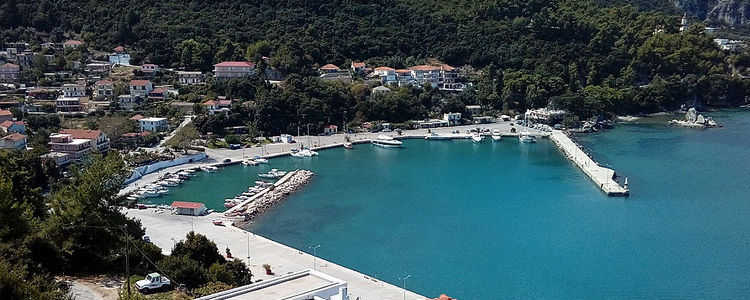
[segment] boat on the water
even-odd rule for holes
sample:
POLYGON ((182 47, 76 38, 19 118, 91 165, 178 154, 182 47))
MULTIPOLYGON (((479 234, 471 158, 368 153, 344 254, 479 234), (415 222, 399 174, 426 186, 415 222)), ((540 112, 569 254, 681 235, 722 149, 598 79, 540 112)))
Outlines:
POLYGON ((242 164, 246 166, 257 166, 259 163, 256 161, 251 159, 247 159, 242 161, 242 164))
POLYGON ((347 149, 353 149, 353 145, 352 143, 347 141, 348 142, 344 142, 343 146, 347 149))
POLYGON ((204 172, 208 172, 209 173, 214 172, 219 169, 218 168, 214 166, 205 166, 201 168, 204 172))
POLYGON ((452 138, 451 136, 447 135, 443 135, 436 133, 431 133, 427 135, 426 135, 424 139, 427 140, 451 140, 452 138))
POLYGON ((519 134, 519 138, 520 142, 527 143, 535 143, 536 141, 536 137, 529 132, 528 131, 524 131, 519 134))
POLYGON ((286 175, 288 173, 285 171, 280 171, 277 169, 272 169, 266 173, 259 173, 258 176, 262 178, 278 179, 286 175))
POLYGON ((483 140, 483 136, 481 134, 477 133, 475 134, 473 134, 471 138, 473 142, 477 143, 482 141, 483 140))
POLYGON ((395 147, 401 147, 403 143, 403 142, 397 140, 390 136, 384 135, 379 135, 376 139, 372 140, 372 144, 377 146, 384 147, 394 148, 395 147))
POLYGON ((498 142, 496 141, 501 141, 502 137, 500 130, 496 129, 495 129, 492 134, 492 136, 491 136, 493 141, 498 142))
POLYGON ((303 158, 306 156, 300 152, 293 152, 290 154, 292 157, 299 158, 303 158))
POLYGON ((269 162, 268 159, 266 159, 260 156, 256 156, 252 159, 255 161, 261 164, 267 164, 269 162))

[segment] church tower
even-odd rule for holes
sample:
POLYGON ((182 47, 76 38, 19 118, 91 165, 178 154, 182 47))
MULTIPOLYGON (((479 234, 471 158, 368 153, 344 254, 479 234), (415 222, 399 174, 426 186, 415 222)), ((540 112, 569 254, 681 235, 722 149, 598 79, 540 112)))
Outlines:
POLYGON ((680 33, 682 33, 686 31, 688 27, 688 23, 687 14, 685 13, 682 18, 681 20, 680 33))

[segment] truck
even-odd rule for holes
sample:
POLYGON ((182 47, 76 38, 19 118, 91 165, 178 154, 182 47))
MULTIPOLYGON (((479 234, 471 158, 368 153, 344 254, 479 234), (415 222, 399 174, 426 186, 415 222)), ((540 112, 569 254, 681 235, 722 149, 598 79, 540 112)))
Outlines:
POLYGON ((140 280, 135 283, 136 287, 141 293, 146 294, 152 291, 160 290, 168 288, 171 286, 171 282, 169 278, 162 276, 158 273, 149 273, 144 280, 140 280))

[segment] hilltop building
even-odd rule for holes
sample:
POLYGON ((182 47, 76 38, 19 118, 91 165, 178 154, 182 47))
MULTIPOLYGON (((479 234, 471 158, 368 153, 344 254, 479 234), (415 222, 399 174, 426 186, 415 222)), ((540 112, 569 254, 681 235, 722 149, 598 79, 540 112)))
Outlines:
POLYGON ((114 52, 109 55, 109 62, 114 64, 129 65, 130 65, 130 58, 131 58, 130 54, 125 51, 124 47, 120 46, 118 46, 113 49, 114 52))

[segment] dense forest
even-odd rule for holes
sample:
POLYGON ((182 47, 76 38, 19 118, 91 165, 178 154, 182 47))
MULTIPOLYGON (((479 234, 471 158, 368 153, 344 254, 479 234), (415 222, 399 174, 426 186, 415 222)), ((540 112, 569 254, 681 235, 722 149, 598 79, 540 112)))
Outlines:
POLYGON ((258 105, 242 117, 242 122, 256 124, 267 132, 280 132, 296 126, 302 115, 323 122, 379 118, 391 121, 424 118, 458 104, 480 104, 488 112, 520 112, 533 107, 553 106, 569 110, 578 119, 600 115, 645 113, 677 109, 683 104, 702 107, 725 107, 745 104, 748 86, 736 73, 746 67, 743 59, 734 59, 717 47, 700 23, 693 24, 683 35, 679 31, 680 14, 668 1, 564 0, 495 0, 491 1, 461 0, 448 2, 423 0, 349 1, 249 1, 227 0, 208 3, 201 1, 113 1, 9 0, 1 7, 2 42, 18 40, 37 41, 43 36, 58 41, 74 37, 81 39, 93 50, 107 51, 120 44, 133 51, 135 63, 148 62, 172 67, 210 71, 213 63, 226 60, 249 60, 262 63, 262 56, 270 56, 270 66, 296 77, 294 84, 275 88, 258 81, 245 91, 258 105), (428 59, 435 59, 456 66, 471 65, 476 71, 474 88, 459 95, 432 94, 428 91, 400 91, 397 95, 373 99, 355 83, 349 86, 317 82, 306 77, 316 74, 314 68, 326 63, 345 65, 354 60, 364 60, 371 66, 385 65, 398 68, 424 62, 428 59), (275 124, 256 121, 264 116, 273 117, 285 116, 288 120, 274 120, 275 124))

